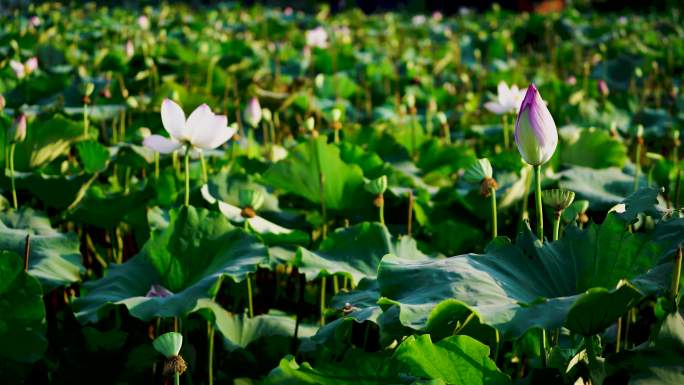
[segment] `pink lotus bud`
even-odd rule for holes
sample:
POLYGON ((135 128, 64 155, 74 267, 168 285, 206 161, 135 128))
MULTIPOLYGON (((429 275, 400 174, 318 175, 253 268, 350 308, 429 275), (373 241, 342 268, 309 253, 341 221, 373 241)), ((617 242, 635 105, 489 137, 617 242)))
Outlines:
POLYGON ((30 73, 34 71, 38 68, 38 61, 37 57, 32 57, 26 61, 25 65, 27 73, 30 73))
POLYGON ((0 113, 4 109, 6 105, 6 101, 3 95, 0 95, 0 113))
POLYGON ((573 86, 577 84, 577 80, 576 77, 571 75, 572 76, 567 77, 565 83, 566 81, 566 84, 573 86))
POLYGON ((17 118, 13 124, 10 128, 8 132, 8 137, 11 142, 23 142, 26 136, 27 128, 27 120, 26 115, 22 113, 17 118))
POLYGON ((600 94, 605 97, 606 96, 608 96, 610 91, 609 90, 607 83, 603 80, 602 79, 598 81, 598 89, 600 94))
POLYGON ((128 58, 134 57, 135 49, 133 42, 129 39, 126 44, 125 47, 125 53, 128 58))
POLYGON ((144 15, 138 17, 137 22, 140 28, 144 30, 145 30, 149 29, 150 25, 150 22, 148 17, 144 15))
POLYGON ((254 96, 249 102, 245 110, 245 119, 248 124, 252 127, 257 127, 262 117, 262 111, 258 99, 254 96))
POLYGON ((558 141, 558 136, 556 126, 554 120, 534 84, 530 84, 521 105, 520 111, 517 117, 515 129, 515 140, 522 158, 529 164, 534 165, 540 165, 548 161, 555 151, 558 141))

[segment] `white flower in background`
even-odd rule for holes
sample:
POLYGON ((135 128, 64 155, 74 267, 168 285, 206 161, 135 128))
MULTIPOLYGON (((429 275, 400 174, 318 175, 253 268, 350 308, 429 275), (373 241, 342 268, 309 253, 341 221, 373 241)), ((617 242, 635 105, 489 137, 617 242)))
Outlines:
POLYGON ((130 59, 131 58, 134 56, 135 52, 135 48, 133 43, 132 40, 129 39, 126 44, 125 47, 125 51, 126 57, 130 59))
POLYGON ((13 71, 14 71, 17 78, 21 79, 33 72, 38 68, 38 60, 36 57, 32 57, 24 63, 14 60, 10 60, 9 64, 13 71))
POLYGON ((513 85, 509 88, 505 82, 501 81, 497 87, 497 96, 496 100, 485 103, 484 107, 488 110, 499 115, 511 112, 518 113, 522 102, 525 96, 525 91, 518 88, 517 85, 513 85))
POLYGON ((426 23, 427 19, 428 18, 424 15, 416 15, 412 17, 411 22, 413 26, 421 26, 426 23))
POLYGON ((257 127, 262 117, 262 110, 259 102, 257 98, 253 97, 248 103, 244 113, 246 122, 252 127, 257 127))
POLYGON ((328 44, 327 39, 328 39, 328 35, 326 31, 323 27, 319 26, 311 30, 306 31, 305 38, 306 36, 306 44, 311 47, 326 48, 328 44))
POLYGON ((158 135, 151 135, 143 140, 144 145, 160 153, 170 153, 185 145, 189 145, 197 149, 204 150, 215 149, 231 138, 235 134, 236 128, 227 126, 227 116, 217 115, 212 112, 209 106, 203 104, 196 108, 186 120, 184 112, 181 107, 170 99, 165 99, 161 108, 161 117, 164 128, 170 135, 171 139, 158 135))
POLYGON ((140 28, 144 30, 148 30, 150 27, 150 22, 148 17, 144 15, 142 15, 138 17, 137 22, 140 28))
POLYGON ((35 28, 39 27, 42 23, 41 19, 37 16, 33 16, 28 19, 30 25, 35 28))

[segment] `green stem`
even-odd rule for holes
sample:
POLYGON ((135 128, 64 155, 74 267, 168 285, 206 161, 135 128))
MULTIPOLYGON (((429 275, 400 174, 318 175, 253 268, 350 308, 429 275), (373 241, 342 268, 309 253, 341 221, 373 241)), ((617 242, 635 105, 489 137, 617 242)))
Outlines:
POLYGON ((326 298, 326 277, 322 277, 321 279, 320 298, 320 322, 321 326, 325 325, 325 310, 326 306, 325 302, 326 298))
POLYGON ((333 275, 333 286, 334 294, 337 294, 339 291, 339 284, 338 277, 335 275, 333 275))
POLYGON ((497 237, 498 236, 497 213, 497 206, 496 189, 492 187, 490 187, 491 210, 493 211, 491 212, 492 218, 492 237, 493 239, 497 237))
POLYGON ((385 224, 384 213, 384 202, 382 202, 379 207, 379 217, 380 223, 384 225, 385 224))
POLYGON ((155 166, 154 173, 155 179, 158 179, 159 177, 160 168, 159 161, 160 156, 158 152, 155 152, 154 155, 154 168, 155 166))
POLYGON ((678 296, 679 290, 679 286, 681 274, 682 266, 682 245, 680 244, 677 250, 673 266, 673 270, 671 286, 671 293, 672 301, 676 302, 678 296))
POLYGON ((213 385, 213 367, 214 345, 214 340, 215 330, 211 322, 209 321, 207 322, 208 336, 208 357, 207 361, 208 375, 208 385, 213 385))
POLYGON ((206 162, 202 151, 200 151, 200 159, 202 178, 202 183, 205 184, 208 182, 208 178, 206 162))
POLYGON ((560 222, 562 211, 556 211, 554 218, 553 229, 553 241, 555 241, 559 239, 559 234, 560 222))
POLYGON ((633 190, 636 192, 638 189, 639 185, 638 180, 640 172, 640 167, 641 149, 641 145, 642 144, 638 143, 636 148, 635 169, 634 185, 633 190))
POLYGON ((254 314, 253 309, 253 295, 252 290, 251 279, 250 274, 247 274, 246 279, 248 297, 248 301, 249 317, 253 318, 254 314))
POLYGON ((16 142, 12 142, 10 146, 10 151, 9 160, 11 184, 13 204, 14 210, 18 209, 18 204, 15 185, 15 180, 14 159, 14 155, 16 144, 16 142))
POLYGON ((539 239, 542 243, 544 242, 543 225, 543 214, 541 192, 541 165, 534 165, 536 185, 535 197, 537 214, 537 235, 539 239))
POLYGON ((174 377, 174 385, 180 385, 180 374, 177 372, 175 372, 174 377))
POLYGON ((547 354, 546 354, 548 346, 547 332, 545 329, 541 329, 541 339, 540 350, 540 354, 542 365, 543 368, 547 367, 547 354))
POLYGON ((84 104, 83 113, 84 133, 84 137, 87 138, 88 138, 89 125, 88 110, 88 105, 86 104, 84 104))
POLYGON ((185 177, 185 197, 184 204, 187 208, 189 206, 190 186, 190 178, 189 161, 189 157, 191 145, 190 147, 189 143, 186 147, 185 155, 184 155, 185 177))
POLYGON ((531 181, 531 174, 529 171, 529 166, 524 166, 527 168, 523 169, 526 171, 525 180, 521 211, 521 221, 525 221, 525 220, 529 219, 528 205, 531 181))
POLYGON ((504 114, 503 116, 502 114, 502 125, 504 144, 504 148, 507 149, 509 148, 509 141, 510 141, 509 137, 508 118, 508 114, 504 114))

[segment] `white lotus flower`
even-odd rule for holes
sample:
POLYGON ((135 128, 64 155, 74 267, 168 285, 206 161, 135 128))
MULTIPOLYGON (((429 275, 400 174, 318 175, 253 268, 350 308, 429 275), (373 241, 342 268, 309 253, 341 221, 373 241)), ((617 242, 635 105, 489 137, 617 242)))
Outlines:
POLYGON ((185 145, 189 145, 197 149, 204 150, 215 149, 231 138, 235 134, 236 128, 227 126, 227 116, 217 115, 212 112, 209 106, 203 104, 196 108, 186 120, 184 112, 181 107, 170 99, 165 99, 161 108, 161 117, 164 128, 170 135, 171 139, 158 135, 151 135, 143 140, 144 145, 160 153, 170 153, 185 145))
POLYGON ((523 99, 525 95, 525 91, 518 88, 517 85, 513 85, 509 88, 507 84, 502 80, 497 87, 497 96, 496 100, 485 103, 484 107, 488 110, 498 115, 513 112, 518 113, 523 99))
POLYGON ((327 39, 328 39, 328 35, 326 31, 323 27, 319 26, 311 30, 306 31, 306 38, 307 46, 314 47, 322 48, 326 48, 328 44, 327 39))

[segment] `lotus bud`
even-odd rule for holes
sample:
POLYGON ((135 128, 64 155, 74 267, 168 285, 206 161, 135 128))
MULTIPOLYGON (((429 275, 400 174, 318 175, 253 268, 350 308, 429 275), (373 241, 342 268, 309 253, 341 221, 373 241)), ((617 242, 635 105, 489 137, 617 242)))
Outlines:
POLYGON ((571 191, 563 189, 553 189, 549 190, 544 190, 542 193, 542 201, 548 206, 552 207, 558 214, 570 206, 574 202, 575 193, 571 191))
POLYGON ((87 97, 88 97, 93 93, 95 86, 92 82, 88 82, 83 84, 81 90, 84 96, 87 97))
POLYGON ((133 43, 132 40, 129 39, 126 44, 125 47, 125 51, 126 57, 130 58, 129 59, 134 56, 135 52, 135 48, 133 43))
POLYGON ((126 99, 126 104, 133 109, 137 109, 139 106, 139 104, 138 99, 132 96, 131 96, 126 99))
MULTIPOLYGON (((673 146, 678 148, 681 144, 680 137, 680 131, 675 129, 672 133, 673 142, 673 146)), ((0 110, 3 108, 4 104, 3 105, 4 100, 0 94, 0 110)))
POLYGON ((519 151, 522 157, 528 164, 536 166, 547 162, 552 156, 557 146, 558 140, 558 135, 555 123, 548 109, 534 84, 530 84, 521 105, 520 111, 517 117, 515 129, 515 140, 519 151))
POLYGON ((26 136, 27 128, 27 120, 26 115, 22 113, 19 115, 10 128, 8 132, 8 137, 11 142, 18 143, 23 142, 26 136))
POLYGON ((147 127, 140 127, 138 130, 139 133, 142 138, 146 138, 152 135, 152 134, 151 130, 147 127))
POLYGON ((428 104, 428 111, 433 113, 437 111, 437 103, 435 99, 434 98, 430 98, 428 104))
POLYGON ((339 108, 333 108, 331 113, 333 122, 341 122, 342 112, 339 108))
POLYGON ((466 182, 475 184, 480 183, 480 192, 482 196, 487 197, 491 194, 491 189, 497 190, 498 185, 493 176, 493 170, 490 161, 486 158, 479 159, 467 168, 464 173, 463 178, 466 182))
POLYGON ((3 95, 0 94, 0 111, 1 113, 4 109, 6 105, 6 101, 3 95))
POLYGON ((610 91, 609 90, 607 83, 603 80, 602 79, 598 81, 598 89, 600 94, 605 97, 608 96, 610 91))
POLYGON ((250 100, 245 110, 245 119, 251 127, 257 127, 262 117, 262 111, 258 99, 254 97, 250 99, 250 100))
POLYGON ((140 28, 144 30, 145 30, 149 29, 150 25, 150 22, 148 17, 144 15, 138 17, 137 22, 140 28))
POLYGON ((272 112, 267 108, 262 108, 262 115, 263 119, 267 122, 271 122, 272 120, 272 112))
POLYGON ((448 121, 447 117, 445 113, 440 111, 436 114, 437 119, 441 125, 446 125, 448 121))
POLYGON ((27 73, 31 73, 37 69, 38 67, 38 61, 37 57, 32 57, 27 60, 25 64, 26 70, 27 73))
POLYGON ((315 118, 312 116, 306 120, 305 126, 308 131, 313 132, 315 129, 315 118))
POLYGON ((567 85, 573 86, 577 84, 577 80, 576 77, 571 75, 572 76, 567 77, 565 81, 567 85))
POLYGON ((318 88, 322 88, 324 84, 325 76, 322 74, 317 74, 314 79, 314 83, 317 89, 318 88))
POLYGON ((410 92, 406 94, 406 103, 409 109, 410 110, 415 109, 416 100, 415 95, 411 92, 410 92))
POLYGON ((252 218, 256 216, 256 212, 262 205, 264 201, 264 196, 262 192, 257 190, 251 189, 241 189, 238 194, 238 198, 240 207, 242 207, 242 216, 246 218, 252 218))

